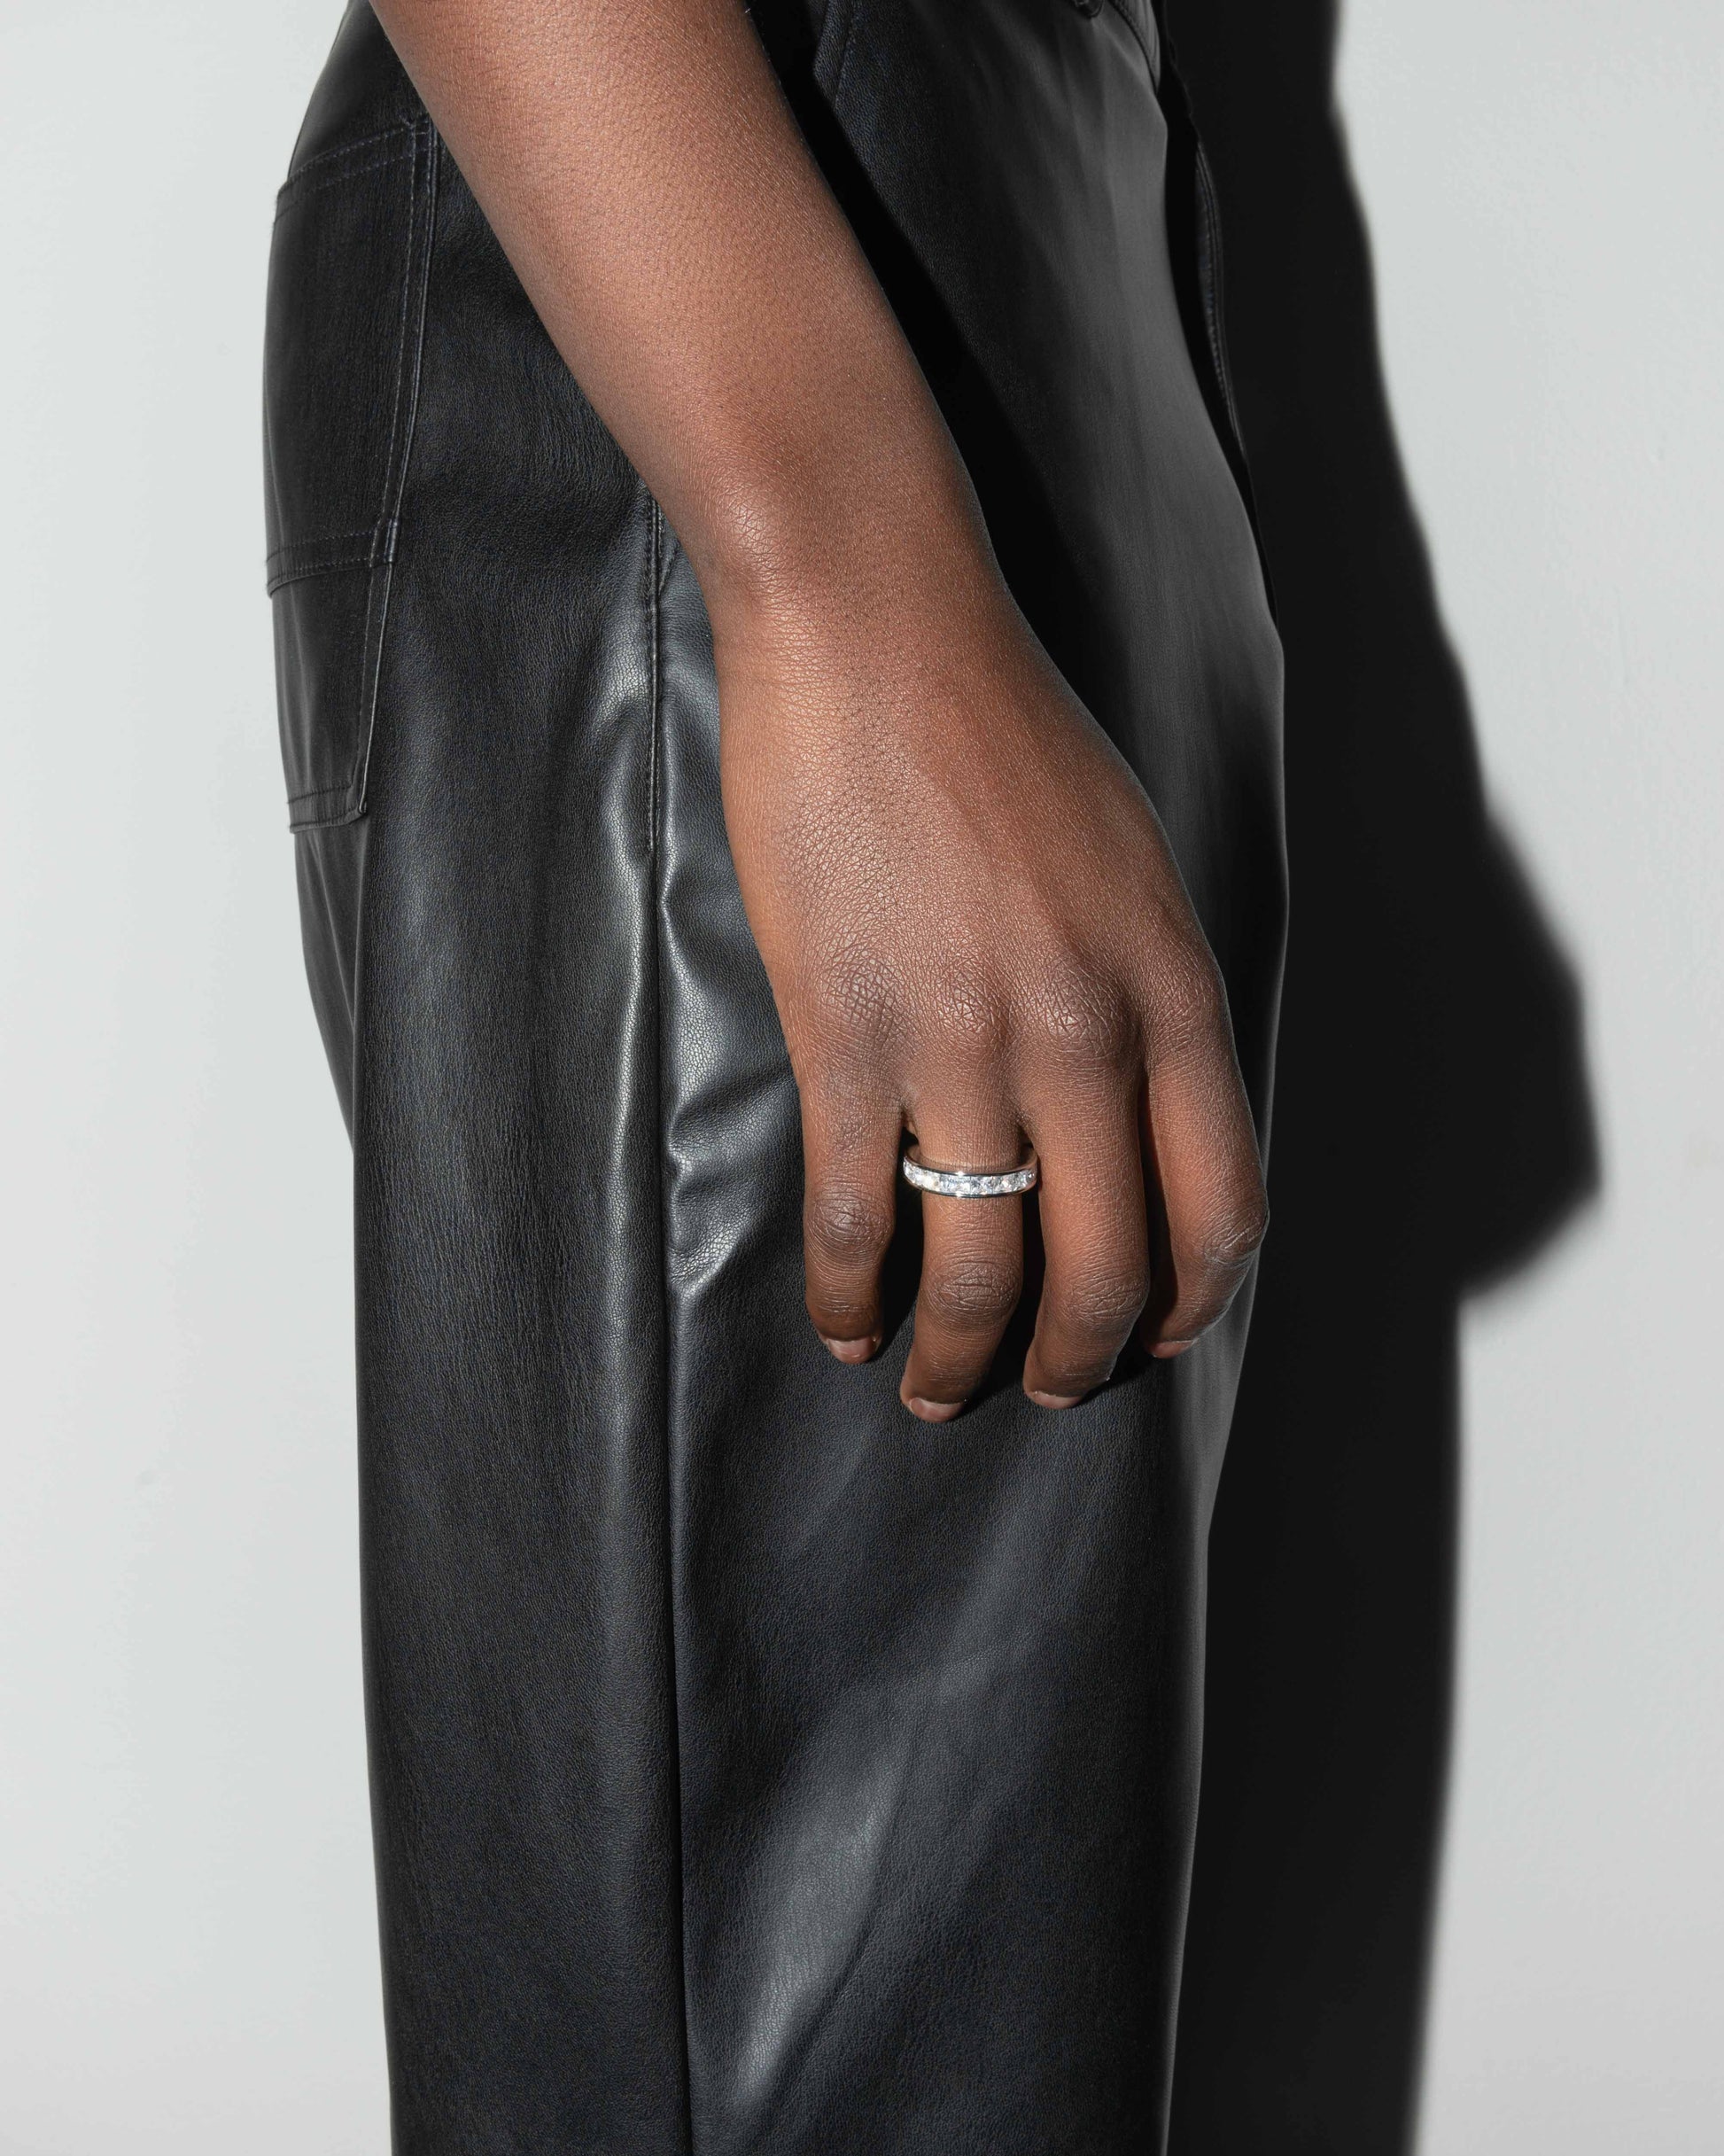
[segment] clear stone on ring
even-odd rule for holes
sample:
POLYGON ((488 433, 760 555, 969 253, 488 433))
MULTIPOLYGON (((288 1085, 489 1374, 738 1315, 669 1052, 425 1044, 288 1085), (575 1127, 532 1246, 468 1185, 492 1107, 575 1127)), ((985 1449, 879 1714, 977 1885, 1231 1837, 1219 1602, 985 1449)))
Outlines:
POLYGON ((1023 1194, 1035 1187, 1038 1179, 1039 1164, 1033 1152, 1015 1168, 1004 1171, 982 1171, 936 1168, 924 1164, 918 1156, 919 1148, 913 1146, 906 1150, 901 1164, 905 1180, 920 1191, 965 1200, 1023 1194))

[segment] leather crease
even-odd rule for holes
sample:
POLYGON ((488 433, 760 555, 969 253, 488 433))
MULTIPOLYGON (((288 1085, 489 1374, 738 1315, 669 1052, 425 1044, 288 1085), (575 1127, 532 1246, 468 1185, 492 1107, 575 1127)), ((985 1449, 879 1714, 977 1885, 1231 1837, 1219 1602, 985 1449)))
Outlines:
MULTIPOLYGON (((657 1014, 656 1078, 662 1166, 660 1191, 661 1292, 661 1341, 669 1343, 675 1320, 669 1264, 672 1199, 664 1090, 665 1031, 672 1018, 664 992, 664 958, 665 895, 661 876, 665 847, 660 824, 663 712, 662 610, 665 523, 656 500, 647 494, 650 537, 646 588, 650 658, 648 831, 653 871, 654 993, 657 1014)), ((687 1858, 682 1841, 681 1748, 676 1688, 674 1579, 668 1568, 664 1579, 666 1634, 671 1645, 671 1735, 677 1794, 678 1875, 678 1961, 683 1973, 681 2033, 685 2102, 690 2075, 687 1966, 681 1942, 686 1916, 687 1858)), ((673 1545, 677 1536, 677 1483, 671 1472, 669 1394, 670 1358, 662 1354, 665 1392, 662 1441, 664 1450, 667 1539, 673 1545)), ((695 2150, 692 2118, 687 2126, 687 2147, 695 2150)))

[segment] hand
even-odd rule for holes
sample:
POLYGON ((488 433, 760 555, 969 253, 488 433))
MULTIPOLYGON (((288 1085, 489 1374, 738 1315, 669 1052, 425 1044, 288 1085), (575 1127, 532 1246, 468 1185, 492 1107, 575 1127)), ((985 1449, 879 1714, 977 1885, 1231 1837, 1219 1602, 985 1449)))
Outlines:
MULTIPOLYGON (((803 1105, 807 1304, 818 1332, 840 1360, 863 1362, 881 1344, 881 1265, 893 1231, 902 1131, 907 1126, 930 1163, 989 1168, 1016 1164, 1025 1137, 1038 1151, 1044 1280, 1022 1383, 1040 1405, 1068 1408, 1107 1379, 1137 1326, 1153 1354, 1177 1355, 1226 1310, 1262 1236, 1267 1216, 1253 1125, 1239 1074, 1224 992, 1156 814, 1136 777, 1050 664, 990 566, 954 582, 949 557, 936 576, 905 576, 892 595, 759 609, 748 619, 717 622, 726 814, 746 907, 776 999, 803 1105), (1162 1262, 1151 1267, 1153 1208, 1166 1218, 1162 1262)), ((924 1197, 924 1262, 902 1398, 923 1420, 949 1420, 982 1383, 1022 1290, 1022 1200, 924 1197)))

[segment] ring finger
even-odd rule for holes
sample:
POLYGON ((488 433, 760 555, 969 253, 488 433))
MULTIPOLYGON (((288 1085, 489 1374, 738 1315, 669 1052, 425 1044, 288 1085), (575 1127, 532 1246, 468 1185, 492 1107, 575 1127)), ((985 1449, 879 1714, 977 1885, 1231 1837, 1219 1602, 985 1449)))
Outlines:
MULTIPOLYGON (((1017 1195, 964 1198, 922 1194, 923 1256, 912 1343, 899 1392, 907 1408, 925 1420, 944 1421, 953 1418, 983 1380, 1021 1295, 1022 1281, 1022 1203, 1017 1195)), ((919 1118, 916 1133, 920 1158, 928 1166, 988 1171, 1016 1165, 1021 1143, 1015 1118, 1000 1108, 919 1118)))

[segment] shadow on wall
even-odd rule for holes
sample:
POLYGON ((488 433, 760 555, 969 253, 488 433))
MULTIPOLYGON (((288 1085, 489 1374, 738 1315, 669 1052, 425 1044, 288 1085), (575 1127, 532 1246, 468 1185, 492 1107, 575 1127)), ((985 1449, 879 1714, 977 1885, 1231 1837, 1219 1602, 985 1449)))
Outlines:
POLYGON ((1245 1382, 1213 1529, 1206 1763, 1175 2096, 1175 2156, 1394 2156, 1412 2144, 1450 1719, 1458 1464, 1456 1316, 1464 1294, 1527 1265, 1598 1182, 1577 983, 1485 803, 1464 684, 1444 634, 1381 383, 1367 240, 1332 103, 1337 12, 1328 0, 1185 0, 1172 27, 1223 200, 1231 355, 1286 643, 1288 804, 1293 909, 1270 1171, 1272 1213, 1245 1382))

